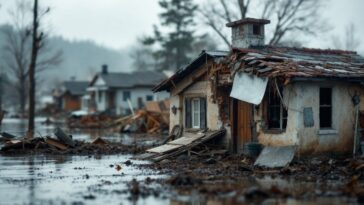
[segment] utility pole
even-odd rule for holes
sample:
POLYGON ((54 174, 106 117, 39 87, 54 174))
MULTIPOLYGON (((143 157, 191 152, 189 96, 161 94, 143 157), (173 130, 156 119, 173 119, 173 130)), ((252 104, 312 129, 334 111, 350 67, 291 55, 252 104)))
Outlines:
POLYGON ((28 124, 28 137, 31 138, 33 137, 34 129, 35 107, 35 90, 36 85, 35 78, 35 73, 37 57, 41 39, 42 39, 42 34, 38 36, 39 19, 38 18, 38 0, 34 0, 33 17, 32 39, 32 44, 31 61, 29 67, 29 103, 28 124))
POLYGON ((3 85, 4 84, 3 81, 5 80, 3 75, 5 74, 1 73, 0 74, 0 115, 1 115, 3 108, 2 110, 3 95, 3 90, 4 92, 3 85))
MULTIPOLYGON (((4 75, 3 73, 0 73, 0 127, 2 123, 2 120, 4 116, 5 113, 3 112, 2 105, 4 92, 3 85, 4 84, 3 81, 5 80, 4 75)), ((1 126, 0 129, 1 131, 1 126)))

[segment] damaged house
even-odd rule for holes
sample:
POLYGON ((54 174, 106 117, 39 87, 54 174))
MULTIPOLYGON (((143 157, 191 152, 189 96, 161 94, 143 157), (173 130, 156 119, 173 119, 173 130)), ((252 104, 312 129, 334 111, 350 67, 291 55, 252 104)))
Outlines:
POLYGON ((360 138, 357 134, 360 111, 364 109, 364 58, 353 52, 349 51, 280 47, 264 45, 264 27, 270 20, 247 18, 226 24, 232 29, 232 47, 230 52, 211 52, 205 51, 191 63, 154 88, 154 91, 170 91, 171 97, 170 128, 179 125, 184 126, 185 132, 206 129, 213 130, 226 129, 224 144, 231 151, 240 153, 247 149, 249 145, 259 143, 265 146, 296 146, 296 152, 300 154, 312 154, 325 152, 344 153, 353 152, 354 140, 360 138))

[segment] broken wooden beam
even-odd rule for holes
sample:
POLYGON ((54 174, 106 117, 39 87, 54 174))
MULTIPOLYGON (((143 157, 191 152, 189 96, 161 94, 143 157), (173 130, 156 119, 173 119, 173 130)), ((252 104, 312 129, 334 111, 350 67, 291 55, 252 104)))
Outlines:
MULTIPOLYGON (((177 156, 191 149, 196 146, 206 142, 217 137, 224 135, 227 132, 225 131, 227 130, 224 129, 220 130, 208 133, 204 133, 204 135, 200 138, 198 138, 194 140, 189 141, 189 143, 184 143, 187 141, 183 140, 182 139, 183 143, 177 146, 181 146, 173 151, 167 152, 164 154, 155 156, 150 158, 152 161, 156 162, 169 158, 177 156)), ((171 146, 174 144, 165 144, 171 146)))
POLYGON ((65 150, 69 148, 67 146, 63 144, 59 141, 55 139, 47 137, 45 140, 45 142, 49 145, 53 146, 61 150, 65 150))

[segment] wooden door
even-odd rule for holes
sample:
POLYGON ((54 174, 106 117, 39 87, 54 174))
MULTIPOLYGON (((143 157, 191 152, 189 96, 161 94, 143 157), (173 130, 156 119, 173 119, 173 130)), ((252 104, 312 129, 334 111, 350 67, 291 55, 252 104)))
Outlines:
POLYGON ((236 127, 237 125, 238 146, 241 150, 246 142, 247 143, 248 143, 252 141, 252 104, 247 103, 242 101, 238 101, 237 106, 237 122, 236 127))

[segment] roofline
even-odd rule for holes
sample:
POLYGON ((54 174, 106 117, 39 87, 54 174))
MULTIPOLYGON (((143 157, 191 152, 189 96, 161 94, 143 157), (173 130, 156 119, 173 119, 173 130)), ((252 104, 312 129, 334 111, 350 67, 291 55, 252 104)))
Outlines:
POLYGON ((271 23, 270 22, 270 20, 264 19, 248 18, 243 18, 245 19, 241 19, 236 21, 230 22, 225 25, 228 27, 234 27, 239 25, 250 24, 250 23, 253 24, 259 24, 263 25, 271 23))
POLYGON ((226 55, 210 55, 209 52, 215 52, 213 51, 209 51, 203 50, 198 57, 197 57, 191 62, 185 66, 185 67, 178 70, 170 77, 164 80, 152 88, 153 93, 154 92, 158 92, 163 91, 168 89, 166 88, 162 88, 167 85, 167 83, 171 82, 176 83, 172 81, 184 72, 186 69, 194 63, 198 61, 202 56, 207 55, 205 56, 210 56, 211 58, 218 57, 224 57, 228 55, 229 51, 217 51, 220 52, 226 52, 226 55))
POLYGON ((346 54, 359 54, 355 51, 346 50, 332 49, 326 49, 314 48, 300 47, 302 48, 294 47, 287 47, 281 46, 283 47, 278 46, 265 45, 261 46, 257 46, 248 48, 244 48, 234 47, 231 48, 233 52, 237 52, 236 51, 244 53, 253 52, 259 52, 259 49, 262 48, 270 48, 287 49, 300 51, 312 53, 323 54, 341 55, 346 54))
POLYGON ((328 80, 336 80, 350 82, 356 83, 360 83, 364 84, 364 76, 360 77, 347 77, 329 76, 321 76, 323 77, 317 76, 319 77, 295 77, 291 78, 291 81, 294 82, 303 82, 307 81, 312 82, 320 82, 328 80))

